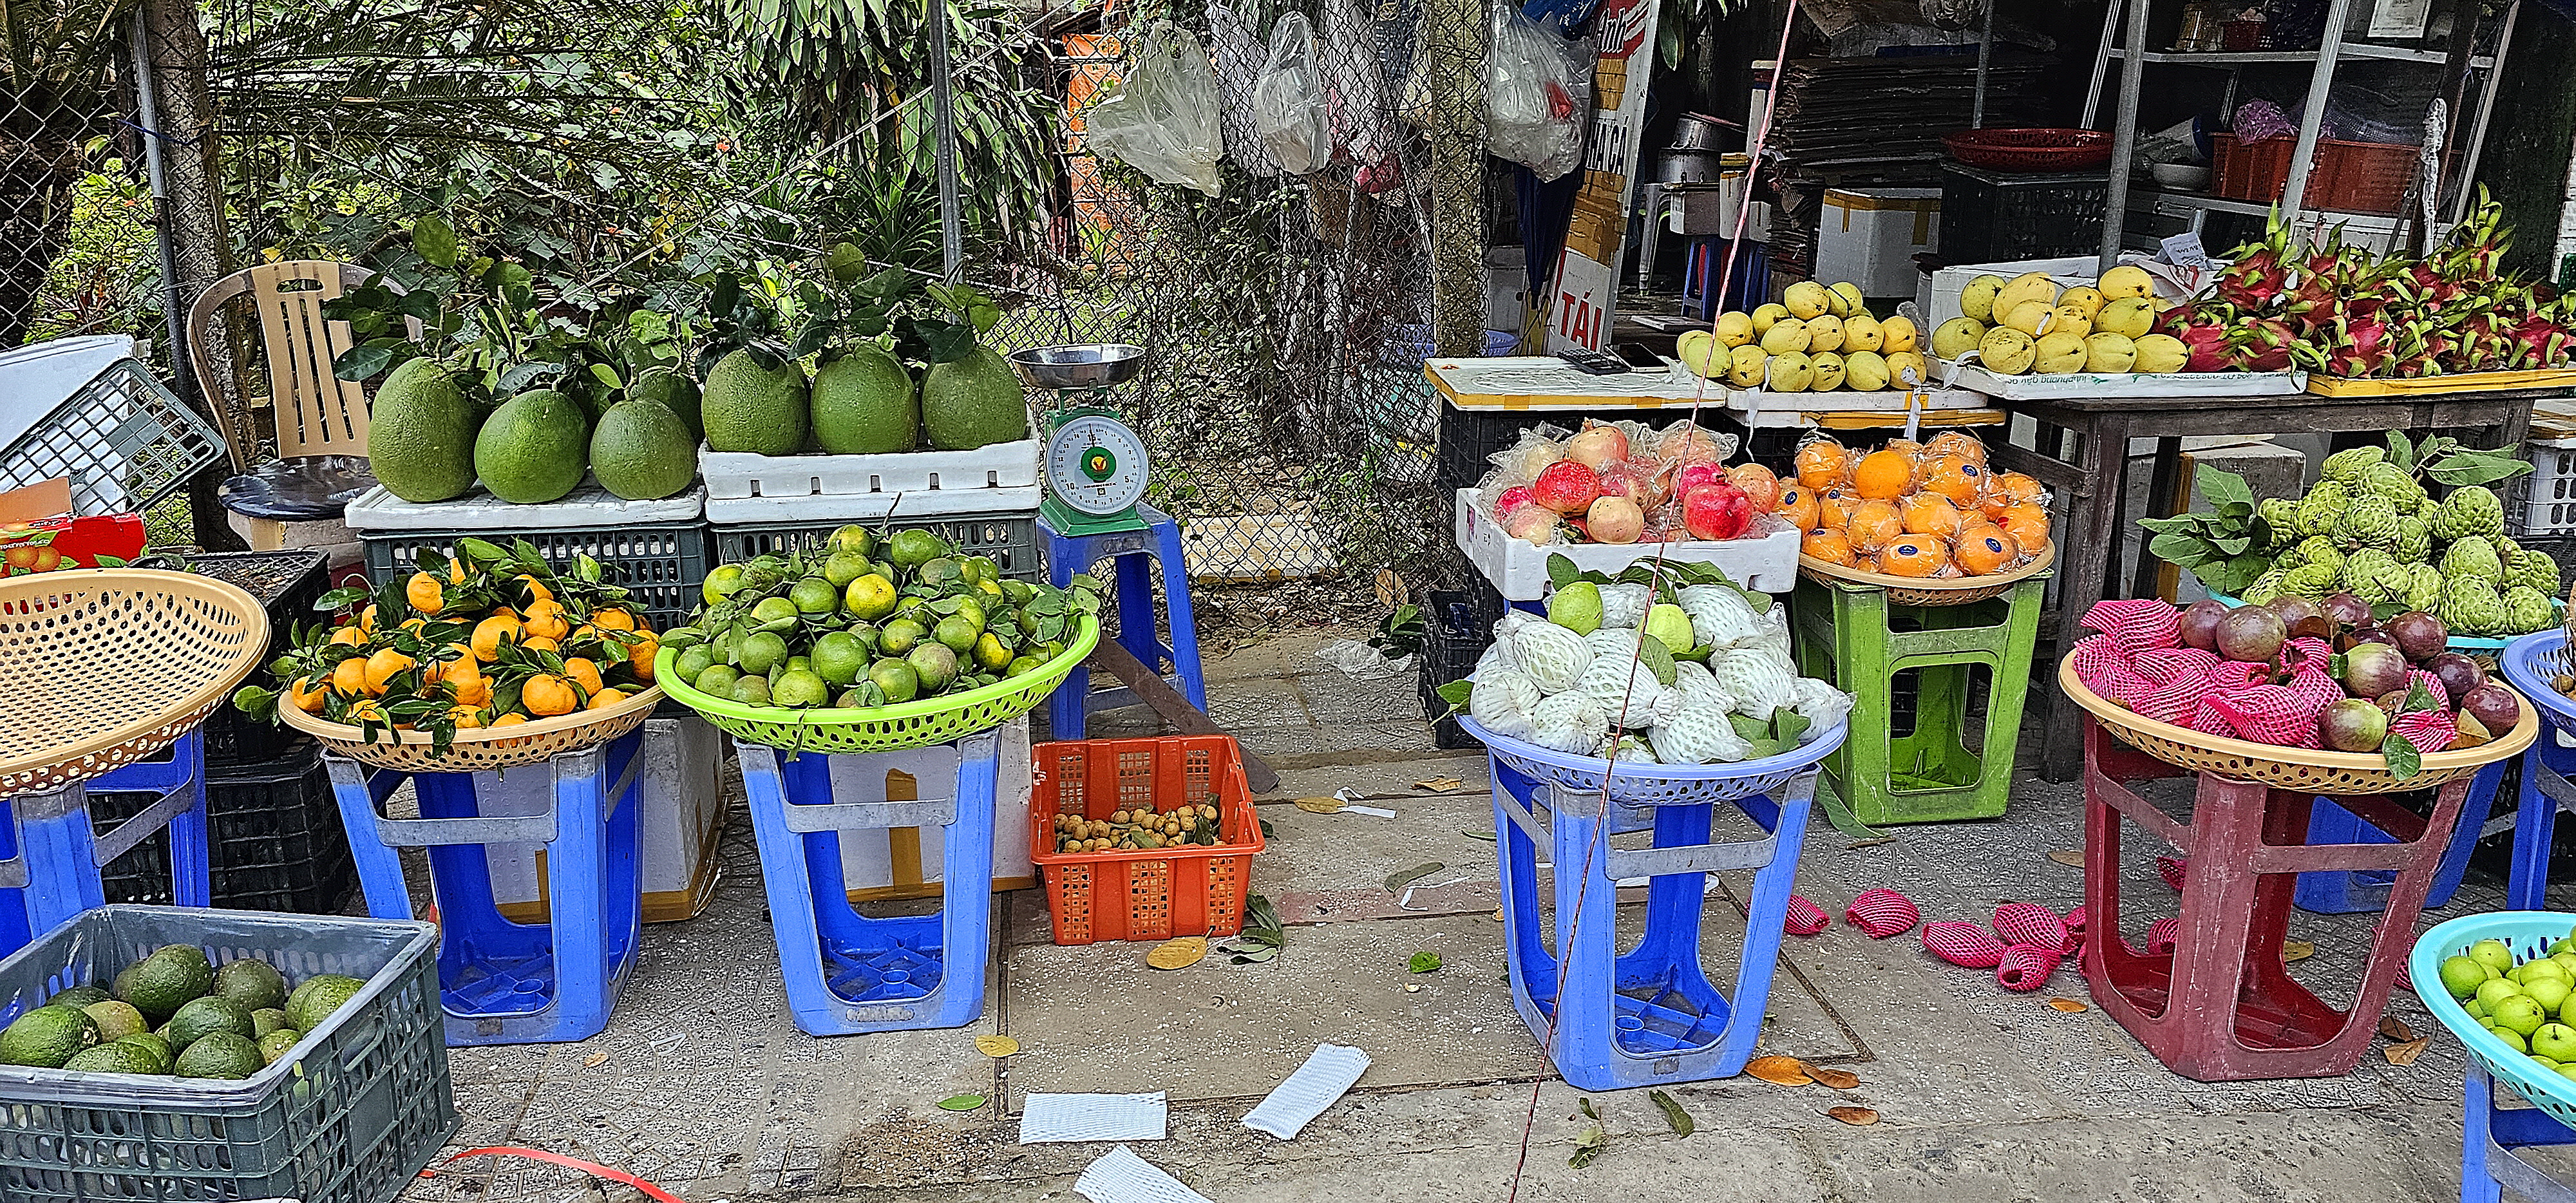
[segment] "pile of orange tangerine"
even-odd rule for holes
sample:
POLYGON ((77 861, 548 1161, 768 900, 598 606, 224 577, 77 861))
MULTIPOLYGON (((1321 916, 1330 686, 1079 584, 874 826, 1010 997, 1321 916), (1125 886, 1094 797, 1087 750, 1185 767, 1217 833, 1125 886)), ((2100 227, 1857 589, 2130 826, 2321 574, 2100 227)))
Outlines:
POLYGON ((1828 564, 1915 578, 1951 578, 1992 574, 2019 567, 2048 546, 2050 531, 2046 494, 2038 481, 2022 473, 1989 471, 1984 445, 1971 435, 1949 431, 1922 443, 1899 439, 1863 455, 1824 435, 1810 439, 1795 452, 1795 479, 1784 483, 1774 512, 1804 532, 1801 554, 1828 564))

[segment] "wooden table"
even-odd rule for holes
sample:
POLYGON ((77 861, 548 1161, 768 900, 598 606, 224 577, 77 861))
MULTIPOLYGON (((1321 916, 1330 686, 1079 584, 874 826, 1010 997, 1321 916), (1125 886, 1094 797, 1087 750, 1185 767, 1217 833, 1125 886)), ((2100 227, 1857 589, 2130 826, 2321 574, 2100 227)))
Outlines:
MULTIPOLYGON (((2129 516, 2124 511, 2129 439, 2150 436, 2158 440, 2148 509, 2161 515, 2187 486, 2179 478, 2183 437, 2385 431, 2444 432, 2481 447, 2508 447, 2524 440, 2536 399, 2563 394, 2563 388, 2527 390, 2332 398, 2309 394, 2212 398, 2103 397, 2042 400, 1999 400, 1997 404, 2040 425, 2034 446, 2004 445, 1990 449, 1996 465, 2036 476, 2068 502, 2057 540, 2060 551, 2053 625, 2061 654, 2089 606, 2107 597, 2154 595, 2158 562, 2142 551, 2128 576, 2122 577, 2121 553, 2129 516)), ((2039 772, 2052 783, 2073 779, 2083 760, 2081 713, 2056 688, 2053 673, 2034 672, 2033 685, 2046 693, 2035 708, 2044 732, 2039 772)))

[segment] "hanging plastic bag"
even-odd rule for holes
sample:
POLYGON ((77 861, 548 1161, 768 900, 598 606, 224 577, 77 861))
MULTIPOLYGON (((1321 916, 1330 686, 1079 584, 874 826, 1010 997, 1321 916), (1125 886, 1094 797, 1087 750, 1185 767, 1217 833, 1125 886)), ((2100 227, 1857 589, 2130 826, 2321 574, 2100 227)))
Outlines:
POLYGON ((1271 159, 1290 175, 1303 175, 1325 166, 1332 152, 1327 101, 1315 63, 1315 41, 1312 26, 1302 13, 1288 12, 1280 17, 1270 33, 1268 61, 1254 89, 1254 120, 1271 159))
POLYGON ((1166 21, 1156 21, 1140 41, 1126 77, 1085 113, 1085 135, 1093 148, 1128 163, 1159 183, 1193 187, 1210 196, 1220 195, 1221 181, 1217 166, 1221 153, 1218 91, 1208 54, 1198 38, 1166 21))
POLYGON ((1496 156, 1527 166, 1544 182, 1561 178, 1580 166, 1592 113, 1590 72, 1571 44, 1528 19, 1516 7, 1498 3, 1491 8, 1491 41, 1486 67, 1488 149, 1496 156))

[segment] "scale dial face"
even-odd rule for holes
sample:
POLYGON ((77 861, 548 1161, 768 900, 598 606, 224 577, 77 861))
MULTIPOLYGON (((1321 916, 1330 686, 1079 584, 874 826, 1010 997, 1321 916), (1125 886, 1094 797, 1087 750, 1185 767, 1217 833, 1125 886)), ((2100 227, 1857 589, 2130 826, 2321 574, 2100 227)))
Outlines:
POLYGON ((1044 462, 1045 481, 1052 495, 1078 512, 1103 516, 1127 511, 1143 498, 1149 476, 1147 451, 1136 433, 1114 418, 1096 413, 1075 415, 1062 422, 1048 439, 1044 462))

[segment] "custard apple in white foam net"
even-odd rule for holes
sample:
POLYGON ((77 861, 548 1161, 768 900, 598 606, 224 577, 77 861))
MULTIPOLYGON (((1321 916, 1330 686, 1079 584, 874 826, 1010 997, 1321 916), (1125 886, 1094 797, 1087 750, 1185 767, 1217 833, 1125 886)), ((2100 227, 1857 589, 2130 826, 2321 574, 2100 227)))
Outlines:
POLYGON ((1652 729, 1649 740, 1664 763, 1697 764, 1740 761, 1749 754, 1751 747, 1733 728, 1726 714, 1692 708, 1679 714, 1672 721, 1652 729))
POLYGON ((1660 683, 1652 671, 1641 662, 1629 658, 1627 649, 1597 653, 1572 691, 1593 696, 1615 725, 1638 729, 1652 725, 1652 717, 1671 690, 1660 683))
POLYGON ((1636 628, 1645 622, 1653 592, 1645 583, 1614 583, 1599 587, 1602 606, 1601 626, 1636 628))
POLYGON ((1532 730, 1532 712, 1544 697, 1540 688, 1527 674, 1515 669, 1499 668, 1488 671, 1480 670, 1469 698, 1468 713, 1478 723, 1496 734, 1511 738, 1526 739, 1532 730))
POLYGON ((1656 763, 1660 761, 1646 737, 1633 734, 1623 734, 1605 739, 1605 746, 1599 754, 1605 758, 1620 762, 1635 763, 1656 763))
POLYGON ((1758 614, 1737 590, 1718 585, 1697 585, 1680 590, 1679 603, 1691 620, 1694 638, 1701 644, 1714 648, 1726 648, 1759 635, 1763 629, 1758 614))
POLYGON ((1710 668, 1717 685, 1735 696, 1739 703, 1736 712, 1766 723, 1777 708, 1793 705, 1796 675, 1784 661, 1765 647, 1738 647, 1710 655, 1710 668))
POLYGON ((1717 683, 1707 667, 1697 662, 1684 660, 1675 663, 1676 678, 1673 691, 1686 707, 1706 709, 1719 714, 1731 713, 1740 705, 1740 699, 1717 683))
POLYGON ((1513 635, 1514 655, 1522 669, 1532 677, 1544 692, 1554 694, 1570 689, 1591 663, 1594 653, 1582 637, 1571 630, 1545 621, 1534 621, 1520 625, 1513 635))
POLYGON ((1609 720, 1595 699, 1585 693, 1569 691, 1544 698, 1531 712, 1532 732, 1527 738, 1529 742, 1551 750, 1573 754, 1590 755, 1596 752, 1609 731, 1609 720))
POLYGON ((1491 644, 1480 657, 1473 671, 1478 676, 1492 669, 1507 669, 1521 672, 1514 641, 1503 639, 1491 644))
POLYGON ((1854 703, 1852 696, 1817 678, 1801 677, 1793 682, 1793 710, 1809 721, 1810 726, 1800 742, 1813 738, 1815 734, 1845 721, 1854 703))

